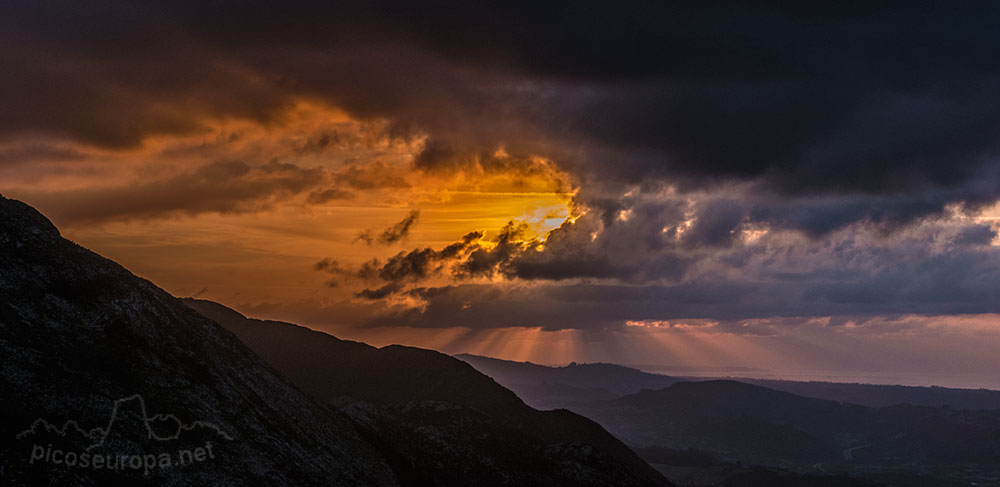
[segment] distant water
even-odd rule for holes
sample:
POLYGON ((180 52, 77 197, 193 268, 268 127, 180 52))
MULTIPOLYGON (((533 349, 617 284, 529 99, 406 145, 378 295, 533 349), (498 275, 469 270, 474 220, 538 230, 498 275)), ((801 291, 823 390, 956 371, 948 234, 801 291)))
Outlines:
POLYGON ((883 373, 867 371, 810 371, 806 370, 786 371, 765 370, 746 367, 694 367, 640 364, 629 366, 648 372, 673 376, 704 379, 717 378, 739 378, 850 383, 920 386, 935 386, 955 388, 1000 390, 1000 373, 988 375, 982 374, 940 373, 883 373))

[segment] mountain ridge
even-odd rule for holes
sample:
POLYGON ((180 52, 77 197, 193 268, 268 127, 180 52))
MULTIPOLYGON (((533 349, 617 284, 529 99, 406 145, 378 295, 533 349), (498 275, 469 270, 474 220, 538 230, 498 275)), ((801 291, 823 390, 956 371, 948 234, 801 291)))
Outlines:
MULTIPOLYGON (((219 447, 229 461, 154 472, 151 482, 168 485, 183 483, 247 483, 265 478, 289 485, 397 485, 391 470, 373 446, 363 440, 347 419, 310 400, 224 328, 183 305, 167 293, 115 263, 65 239, 48 219, 26 204, 0 197, 0 358, 0 394, 5 420, 0 429, 4 482, 97 485, 144 475, 140 472, 114 472, 64 468, 24 461, 34 437, 17 439, 17 435, 41 416, 55 422, 75 418, 84 430, 108 417, 114 399, 139 394, 157 409, 224 426, 234 439, 219 447)), ((124 436, 103 447, 104 453, 141 453, 151 447, 164 448, 174 444, 124 436)), ((65 448, 83 448, 71 441, 65 448)))
POLYGON ((528 403, 540 409, 565 408, 577 403, 605 399, 610 399, 646 388, 657 388, 669 386, 680 379, 646 372, 615 364, 599 363, 575 364, 559 367, 548 366, 526 362, 517 362, 469 354, 456 354, 455 357, 466 362, 515 392, 528 403))
POLYGON ((406 442, 382 442, 388 456, 401 458, 396 470, 404 469, 415 457, 435 467, 412 475, 430 474, 436 482, 448 485, 464 485, 459 479, 452 478, 445 465, 435 464, 428 452, 447 452, 452 455, 465 455, 468 462, 479 465, 488 473, 472 483, 520 485, 526 481, 480 462, 489 457, 537 471, 545 485, 670 485, 668 481, 594 421, 566 410, 538 411, 525 404, 517 395, 465 362, 436 351, 396 345, 377 348, 363 343, 347 341, 294 324, 249 318, 216 302, 186 298, 183 302, 230 329, 252 349, 311 395, 354 414, 362 428, 369 428, 371 438, 406 437, 406 442), (430 435, 412 428, 410 424, 434 424, 430 435), (450 438, 450 446, 434 440, 435 435, 450 438), (469 435, 483 440, 463 438, 457 431, 469 429, 469 435), (453 444, 461 444, 463 452, 454 451, 453 444), (601 477, 613 471, 612 477, 601 477))
POLYGON ((575 403, 614 398, 638 392, 642 389, 659 389, 680 381, 695 382, 717 380, 728 380, 755 385, 803 396, 877 408, 907 404, 916 406, 941 407, 970 410, 1000 409, 1000 391, 982 388, 976 389, 933 386, 910 386, 883 384, 765 379, 738 377, 701 377, 669 376, 645 371, 625 365, 609 363, 576 363, 565 366, 555 366, 508 360, 462 353, 454 355, 494 378, 530 403, 550 407, 566 407, 575 403), (625 371, 634 377, 648 377, 647 384, 631 384, 626 380, 617 381, 620 390, 612 390, 605 385, 608 380, 595 380, 586 377, 587 370, 603 369, 625 371), (568 380, 562 372, 577 371, 577 377, 568 380))

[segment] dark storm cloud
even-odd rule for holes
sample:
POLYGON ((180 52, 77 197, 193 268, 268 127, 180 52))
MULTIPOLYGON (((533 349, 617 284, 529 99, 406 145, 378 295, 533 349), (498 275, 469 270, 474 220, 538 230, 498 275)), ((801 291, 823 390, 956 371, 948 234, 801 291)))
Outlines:
POLYGON ((664 228, 678 224, 686 218, 681 203, 674 201, 639 203, 630 207, 627 220, 618 219, 621 209, 589 213, 571 223, 567 222, 548 234, 543 247, 539 247, 535 242, 525 245, 515 253, 507 253, 505 260, 498 265, 497 271, 508 277, 531 280, 560 280, 584 278, 615 279, 627 282, 640 282, 660 280, 677 280, 683 277, 689 267, 696 259, 684 251, 684 245, 669 232, 664 232, 664 228))
POLYGON ((728 247, 738 235, 738 231, 744 220, 744 209, 739 202, 726 199, 713 201, 707 201, 698 208, 697 217, 691 228, 684 232, 683 239, 686 245, 694 247, 710 246, 715 247, 728 247))
POLYGON ((354 294, 355 297, 373 300, 378 300, 383 299, 400 291, 403 289, 403 285, 397 282, 393 282, 375 289, 369 289, 367 288, 354 294))
POLYGON ((880 225, 887 230, 898 229, 921 219, 941 217, 953 204, 967 212, 974 212, 996 201, 1000 192, 1000 165, 979 168, 971 173, 970 179, 958 186, 903 190, 892 193, 880 194, 853 192, 811 195, 779 196, 763 192, 748 195, 743 203, 751 221, 765 222, 776 227, 800 230, 811 236, 820 236, 858 222, 880 225))
POLYGON ((383 262, 378 259, 373 259, 364 263, 358 273, 359 277, 366 279, 379 279, 390 282, 420 281, 441 271, 441 264, 459 258, 470 249, 476 247, 476 243, 483 235, 479 232, 471 232, 458 241, 439 250, 428 248, 417 249, 407 252, 400 252, 383 262))
MULTIPOLYGON (((956 210, 973 211, 1000 198, 1000 4, 993 2, 836 3, 824 6, 763 2, 559 2, 542 8, 528 2, 253 2, 6 3, 0 9, 0 112, 0 139, 52 136, 109 148, 135 147, 152 135, 196 132, 216 120, 239 118, 273 125, 300 98, 324 100, 363 120, 386 120, 389 135, 426 135, 427 144, 413 163, 422 170, 531 171, 531 156, 547 157, 576 178, 578 203, 591 211, 540 241, 523 242, 511 226, 491 246, 477 243, 482 234, 441 249, 419 248, 354 268, 316 264, 335 278, 375 283, 357 296, 372 299, 408 292, 428 301, 424 322, 468 324, 467 310, 478 309, 483 323, 541 323, 553 327, 663 317, 811 316, 821 314, 980 312, 995 310, 998 269, 993 227, 948 228, 946 242, 918 233, 956 210), (499 276, 532 282, 521 291, 479 288, 407 289, 447 269, 459 280, 499 276), (742 232, 763 228, 770 231, 759 244, 744 240, 742 232), (656 199, 669 186, 677 193, 656 199), (546 307, 547 298, 567 305, 546 307)), ((348 197, 355 192, 409 184, 380 163, 357 163, 323 180, 293 168, 218 166, 146 186, 30 198, 60 220, 82 219, 77 207, 106 218, 126 217, 119 201, 136 199, 129 216, 178 211, 235 211, 286 194, 306 194, 314 204, 348 197)), ((313 151, 331 142, 318 138, 302 148, 313 151)))
POLYGON ((297 2, 278 6, 262 2, 83 5, 69 2, 4 6, 2 55, 12 69, 0 90, 5 116, 0 133, 45 132, 110 146, 135 145, 147 134, 195 131, 207 118, 233 116, 270 121, 295 95, 320 96, 363 117, 387 117, 397 129, 427 131, 433 142, 419 162, 438 158, 442 151, 476 154, 505 144, 514 153, 544 152, 560 158, 583 177, 633 182, 654 177, 681 179, 696 185, 724 178, 764 179, 781 193, 822 192, 903 193, 931 188, 961 188, 996 151, 1000 129, 1000 58, 996 57, 998 6, 987 2, 947 6, 930 2, 889 5, 790 6, 779 3, 558 3, 542 10, 520 2, 414 5, 404 2, 297 2))
POLYGON ((986 254, 971 250, 959 250, 952 254, 934 256, 924 261, 905 262, 903 254, 886 253, 880 257, 892 259, 893 266, 850 270, 834 281, 819 273, 802 279, 758 281, 749 276, 740 278, 717 275, 683 283, 647 285, 546 283, 527 285, 513 283, 503 286, 471 284, 415 289, 408 294, 426 300, 425 308, 390 312, 369 321, 368 326, 396 326, 439 327, 462 326, 488 328, 510 326, 539 326, 548 329, 616 327, 625 321, 706 319, 719 322, 726 332, 748 334, 760 333, 756 326, 740 326, 745 320, 795 316, 788 326, 808 318, 833 316, 860 317, 924 314, 932 315, 1000 312, 1000 253, 994 250, 986 254))
POLYGON ((427 248, 398 254, 387 262, 374 261, 357 273, 386 283, 355 295, 372 300, 400 294, 423 301, 422 307, 405 310, 389 309, 368 321, 371 326, 404 324, 423 327, 472 326, 476 327, 541 326, 548 329, 610 327, 629 321, 660 320, 712 320, 731 333, 760 333, 767 330, 742 325, 746 320, 793 318, 798 320, 839 316, 864 321, 866 317, 914 314, 939 315, 999 312, 1000 250, 991 244, 998 234, 994 225, 942 219, 887 233, 880 225, 860 224, 819 237, 775 230, 749 242, 735 232, 746 217, 731 200, 722 199, 695 206, 695 212, 681 211, 672 204, 637 204, 627 218, 617 218, 603 228, 600 214, 584 216, 549 233, 547 240, 523 240, 520 226, 510 223, 488 244, 453 244, 466 250, 447 254, 427 248), (440 276, 448 268, 454 285, 427 288, 427 279, 440 276), (676 235, 659 229, 691 217, 689 229, 676 235), (507 277, 501 284, 485 284, 476 278, 507 277), (657 229, 659 241, 644 232, 649 227, 657 229))
POLYGON ((480 248, 478 242, 483 236, 482 232, 475 231, 464 235, 461 239, 438 250, 428 247, 415 249, 410 251, 402 251, 384 260, 376 258, 364 262, 355 268, 347 267, 335 259, 325 258, 314 264, 314 269, 335 276, 327 285, 336 286, 343 280, 365 281, 366 282, 379 281, 388 283, 373 291, 367 289, 358 295, 372 299, 377 295, 384 297, 402 290, 404 284, 419 282, 438 275, 450 264, 464 260, 475 249, 480 248))
POLYGON ((419 217, 420 211, 416 209, 410 211, 408 215, 395 224, 381 231, 368 230, 359 234, 356 239, 363 241, 369 245, 377 244, 386 245, 390 245, 405 239, 409 234, 413 226, 419 217))
POLYGON ((471 251, 456 267, 454 271, 455 275, 462 278, 475 277, 491 277, 498 271, 498 267, 505 265, 516 255, 521 253, 526 246, 536 242, 524 242, 522 237, 526 229, 526 224, 516 224, 511 221, 501 230, 492 247, 479 247, 471 251))
POLYGON ((988 245, 997 238, 997 230, 989 225, 981 224, 964 228, 954 239, 955 244, 961 246, 979 246, 988 245))

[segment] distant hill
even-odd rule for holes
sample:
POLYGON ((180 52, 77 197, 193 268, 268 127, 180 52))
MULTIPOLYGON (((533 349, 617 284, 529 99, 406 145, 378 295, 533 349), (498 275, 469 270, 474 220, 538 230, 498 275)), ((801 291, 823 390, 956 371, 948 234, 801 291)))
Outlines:
POLYGON ((0 410, 4 419, 0 428, 0 484, 7 485, 320 485, 398 485, 394 474, 376 447, 362 438, 349 419, 309 399, 223 327, 187 307, 167 293, 111 261, 66 240, 48 220, 28 205, 0 197, 0 410), (213 460, 203 449, 203 462, 152 468, 110 468, 111 462, 120 467, 119 455, 166 455, 177 463, 182 449, 190 452, 211 442, 213 460), (101 468, 83 467, 83 454, 108 460, 101 468), (79 464, 70 468, 68 451, 79 464))
POLYGON ((956 409, 980 410, 985 409, 1000 409, 1000 391, 981 389, 963 389, 939 387, 929 387, 822 382, 802 382, 778 380, 742 379, 735 380, 805 396, 875 407, 882 407, 903 404, 934 407, 948 407, 956 409))
POLYGON ((535 407, 566 408, 591 418, 642 452, 644 457, 673 480, 708 479, 711 484, 751 485, 758 481, 763 485, 858 485, 860 476, 901 487, 921 486, 1000 485, 990 480, 1000 473, 1000 410, 990 410, 1000 391, 760 380, 684 380, 611 364, 574 364, 556 367, 463 354, 457 356, 512 390, 535 407), (650 451, 688 451, 692 449, 718 459, 716 465, 668 466, 648 456, 650 451), (850 471, 852 478, 829 478, 829 473, 850 471), (802 476, 793 472, 813 471, 817 475, 802 476), (775 467, 792 469, 783 473, 775 467))
MULTIPOLYGON (((543 409, 572 407, 576 403, 612 399, 646 389, 660 389, 681 381, 703 381, 709 378, 674 377, 645 372, 631 367, 605 363, 579 364, 557 367, 465 354, 455 355, 515 392, 530 405, 543 409)), ((802 396, 873 407, 882 407, 905 404, 920 406, 975 410, 980 409, 1000 409, 1000 391, 981 389, 969 389, 821 382, 809 382, 740 378, 726 378, 740 382, 757 385, 802 396)))
POLYGON ((187 299, 185 303, 229 329, 253 350, 307 392, 349 413, 385 454, 404 483, 415 485, 622 485, 671 485, 659 473, 596 423, 565 410, 539 412, 523 403, 515 394, 461 360, 433 351, 396 345, 379 348, 341 339, 289 323, 251 319, 211 301, 187 299))
POLYGON ((730 455, 729 459, 768 463, 781 460, 809 463, 835 458, 840 451, 839 442, 831 438, 839 431, 870 428, 872 424, 867 416, 868 408, 809 398, 733 381, 679 382, 668 388, 644 391, 609 401, 598 401, 578 406, 578 410, 600 422, 620 436, 637 445, 681 448, 692 447, 711 452, 743 452, 738 455, 730 455))
POLYGON ((644 391, 609 401, 597 401, 575 406, 573 410, 596 420, 618 436, 639 447, 694 448, 716 455, 724 460, 827 472, 845 471, 899 486, 922 485, 997 485, 994 479, 1000 456, 1000 411, 967 411, 902 405, 883 408, 873 408, 805 397, 734 381, 719 380, 698 382, 679 382, 665 389, 644 391))
POLYGON ((615 398, 647 389, 659 389, 675 383, 678 379, 661 375, 648 373, 618 365, 601 363, 583 364, 574 363, 563 367, 553 367, 524 362, 517 362, 467 354, 454 355, 514 391, 529 404, 542 409, 563 408, 576 403, 615 398))
POLYGON ((843 474, 828 474, 821 472, 797 472, 786 469, 743 464, 724 461, 709 453, 691 448, 681 450, 659 447, 637 448, 638 453, 663 473, 683 486, 701 487, 708 486, 737 487, 877 487, 885 484, 843 474))

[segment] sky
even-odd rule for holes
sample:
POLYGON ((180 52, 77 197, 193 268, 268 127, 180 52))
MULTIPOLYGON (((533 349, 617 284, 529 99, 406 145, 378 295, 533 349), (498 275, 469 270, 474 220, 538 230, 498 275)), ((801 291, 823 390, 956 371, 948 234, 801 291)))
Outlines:
POLYGON ((215 300, 255 317, 284 320, 379 345, 398 343, 552 364, 605 361, 669 370, 737 370, 759 375, 1000 388, 1000 205, 1000 6, 990 2, 841 3, 800 7, 779 2, 299 2, 4 2, 0 12, 0 193, 38 207, 71 239, 118 262, 176 295, 215 300))

